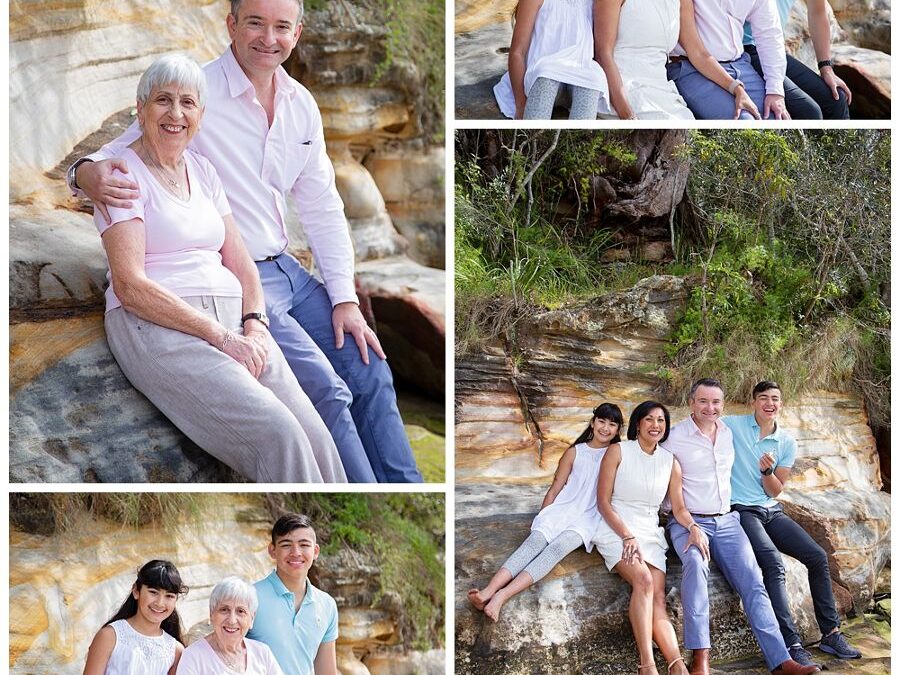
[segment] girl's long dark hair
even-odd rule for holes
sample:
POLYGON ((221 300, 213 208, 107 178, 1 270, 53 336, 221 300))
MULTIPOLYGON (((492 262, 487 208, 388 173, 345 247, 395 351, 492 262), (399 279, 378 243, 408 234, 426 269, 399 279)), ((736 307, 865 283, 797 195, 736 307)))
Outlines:
MULTIPOLYGON (((188 593, 188 587, 183 584, 178 570, 173 563, 163 560, 151 560, 138 570, 137 577, 134 586, 139 590, 144 586, 181 595, 188 593)), ((117 620, 130 618, 138 612, 138 602, 130 590, 128 597, 116 613, 103 625, 108 625, 117 620)), ((183 644, 181 623, 177 610, 173 610, 172 614, 161 623, 161 628, 179 642, 183 644)))
MULTIPOLYGON (((623 415, 620 409, 617 405, 610 403, 602 403, 593 410, 592 418, 585 429, 569 447, 570 447, 593 440, 593 430, 592 426, 595 419, 603 419, 608 420, 617 424, 620 431, 624 423, 623 415)), ((618 431, 615 436, 611 439, 610 443, 618 443, 621 441, 618 431)))

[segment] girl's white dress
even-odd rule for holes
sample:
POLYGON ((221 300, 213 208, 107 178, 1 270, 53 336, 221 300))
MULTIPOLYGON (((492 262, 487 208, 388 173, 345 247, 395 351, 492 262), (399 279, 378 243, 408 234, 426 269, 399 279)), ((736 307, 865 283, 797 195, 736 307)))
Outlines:
MULTIPOLYGON (((621 461, 617 470, 611 502, 612 507, 637 539, 642 556, 647 563, 665 572, 667 544, 665 538, 663 528, 659 526, 659 508, 666 495, 673 465, 673 454, 659 446, 652 455, 645 453, 636 440, 621 442, 621 461)), ((594 533, 593 542, 603 557, 607 567, 610 571, 622 558, 623 543, 620 537, 602 518, 594 533)))
POLYGON ((106 667, 105 675, 166 675, 173 664, 175 659, 177 642, 172 636, 164 632, 159 636, 147 636, 137 632, 126 620, 117 620, 110 624, 116 635, 116 643, 106 667))
POLYGON ((533 520, 531 530, 539 532, 550 542, 565 530, 574 530, 581 536, 583 544, 589 553, 593 548, 591 540, 602 519, 597 509, 597 485, 600 462, 607 448, 592 448, 582 442, 575 447, 576 455, 568 480, 553 503, 542 509, 533 520))
MULTIPOLYGON (((593 33, 592 0, 544 0, 537 14, 527 55, 524 88, 526 96, 537 78, 542 77, 568 84, 606 92, 607 87, 605 74, 600 66, 593 58, 593 33)), ((494 88, 494 94, 501 111, 506 117, 515 118, 515 101, 508 71, 494 88)))
MULTIPOLYGON (((678 42, 680 17, 679 0, 626 0, 621 8, 614 57, 623 82, 625 94, 634 114, 640 119, 695 119, 680 95, 674 83, 667 79, 666 68, 668 57, 678 42)), ((603 116, 617 116, 609 102, 608 92, 605 88, 598 105, 598 112, 603 116)))

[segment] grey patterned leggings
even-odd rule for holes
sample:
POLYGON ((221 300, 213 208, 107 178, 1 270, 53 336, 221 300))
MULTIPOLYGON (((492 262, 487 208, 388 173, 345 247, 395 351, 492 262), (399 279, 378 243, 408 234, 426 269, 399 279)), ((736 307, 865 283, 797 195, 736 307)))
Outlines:
POLYGON ((563 85, 558 81, 539 77, 533 84, 528 94, 524 114, 524 119, 551 119, 554 105, 561 87, 564 86, 571 90, 572 100, 570 110, 569 119, 580 120, 587 120, 596 119, 600 91, 573 85, 563 85))
POLYGON ((523 543, 507 560, 502 566, 508 570, 514 579, 521 571, 527 572, 532 578, 533 582, 539 581, 558 563, 567 555, 583 544, 581 536, 573 530, 566 530, 548 543, 544 535, 537 531, 533 531, 523 543))

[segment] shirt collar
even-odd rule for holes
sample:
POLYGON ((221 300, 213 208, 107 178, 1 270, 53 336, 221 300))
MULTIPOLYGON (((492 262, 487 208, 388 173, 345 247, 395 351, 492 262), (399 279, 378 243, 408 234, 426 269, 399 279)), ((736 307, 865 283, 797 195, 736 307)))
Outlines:
MULTIPOLYGON (((228 84, 229 93, 232 98, 236 98, 242 95, 249 89, 253 90, 253 85, 235 58, 231 45, 229 45, 223 54, 221 60, 225 77, 228 84)), ((276 94, 292 97, 295 93, 295 87, 291 86, 293 80, 280 65, 275 72, 274 80, 275 82, 276 94)))
MULTIPOLYGON (((270 574, 268 578, 276 593, 281 596, 288 595, 294 595, 293 591, 287 588, 278 575, 277 570, 273 570, 270 574)), ((304 599, 304 603, 307 601, 315 603, 315 595, 312 591, 314 587, 312 585, 308 577, 306 583, 306 591, 304 599)))
MULTIPOLYGON (((764 438, 770 438, 776 440, 781 440, 782 434, 783 434, 782 429, 776 419, 775 426, 773 433, 764 438)), ((752 413, 748 415, 752 431, 753 429, 756 433, 756 437, 759 438, 759 432, 761 428, 757 421, 756 422, 755 414, 752 413)))
MULTIPOLYGON (((709 440, 701 430, 694 420, 692 414, 689 415, 687 419, 690 424, 692 434, 697 434, 709 440)), ((725 425, 720 416, 716 421, 715 425, 717 433, 722 430, 725 425)))

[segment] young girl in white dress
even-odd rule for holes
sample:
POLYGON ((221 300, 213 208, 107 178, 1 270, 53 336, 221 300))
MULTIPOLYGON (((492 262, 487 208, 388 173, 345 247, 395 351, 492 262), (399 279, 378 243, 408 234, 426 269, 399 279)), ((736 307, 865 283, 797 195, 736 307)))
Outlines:
POLYGON ((471 589, 468 593, 468 600, 492 620, 497 622, 503 603, 541 579, 570 552, 583 545, 589 553, 592 549, 591 539, 600 519, 596 501, 598 472, 601 460, 608 444, 619 442, 619 432, 623 422, 621 410, 614 404, 604 403, 594 409, 591 421, 583 432, 561 457, 551 485, 543 501, 541 509, 533 521, 530 535, 497 572, 484 589, 471 589))
POLYGON ((659 445, 669 436, 670 416, 665 406, 654 401, 645 401, 636 407, 630 417, 626 441, 609 447, 601 463, 597 492, 597 504, 603 519, 598 526, 592 539, 609 569, 616 572, 632 586, 629 615, 640 658, 639 675, 659 675, 653 659, 652 641, 656 642, 668 664, 670 675, 689 675, 681 656, 675 631, 667 616, 665 598, 666 542, 663 529, 659 525, 659 509, 665 497, 669 496, 673 516, 691 532, 689 544, 698 546, 705 558, 709 559, 708 540, 685 506, 682 494, 680 466, 671 453, 659 445))
POLYGON ((517 119, 550 119, 557 96, 564 85, 571 93, 570 119, 596 119, 600 92, 606 89, 606 78, 600 65, 594 60, 592 26, 593 0, 520 0, 513 14, 515 21, 508 59, 508 71, 494 88, 494 94, 502 113, 507 117, 517 119))
POLYGON ((756 106, 746 92, 707 51, 697 33, 692 0, 597 0, 594 21, 594 57, 603 68, 609 87, 600 98, 598 111, 601 117, 627 119, 695 119, 674 83, 668 80, 666 68, 670 53, 679 45, 686 56, 673 58, 687 58, 697 71, 735 95, 735 120, 744 112, 758 119, 759 113, 756 106))
POLYGON ((177 599, 187 592, 177 569, 170 561, 152 560, 141 567, 128 597, 116 613, 95 636, 88 652, 84 675, 174 675, 183 648, 180 621, 175 607, 177 599))

